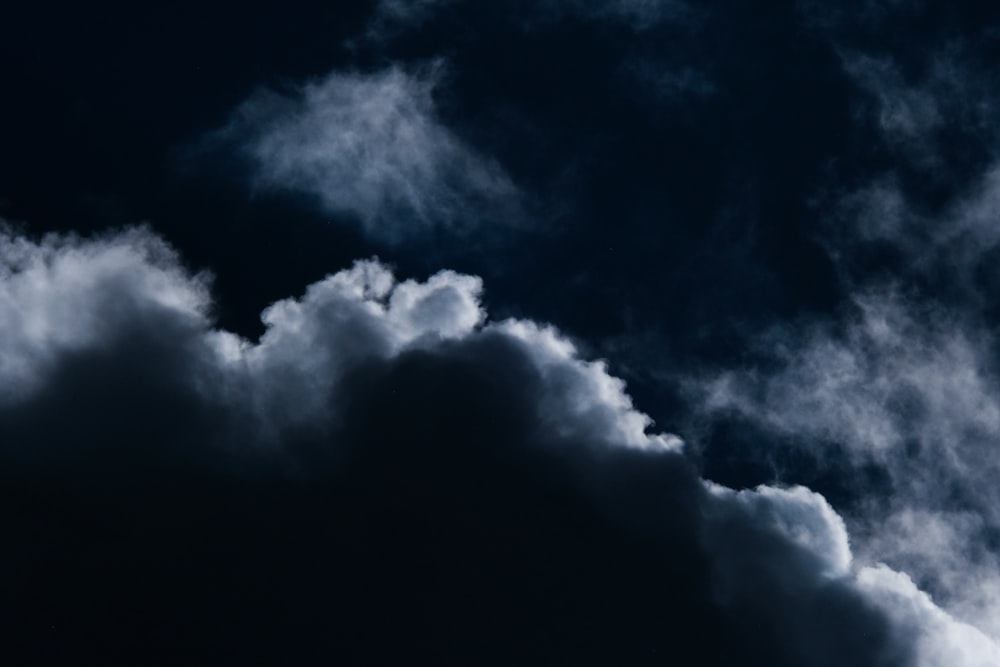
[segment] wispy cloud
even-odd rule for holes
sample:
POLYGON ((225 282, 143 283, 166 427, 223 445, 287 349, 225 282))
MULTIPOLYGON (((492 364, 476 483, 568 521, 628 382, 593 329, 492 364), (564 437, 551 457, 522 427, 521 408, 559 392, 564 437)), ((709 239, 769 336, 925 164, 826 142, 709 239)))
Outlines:
POLYGON ((993 664, 997 647, 984 637, 1000 638, 1000 556, 992 536, 1000 527, 999 498, 993 482, 1000 473, 1000 370, 990 285, 996 285, 997 211, 996 138, 987 126, 993 108, 982 87, 983 75, 963 65, 957 56, 933 58, 922 80, 909 81, 893 60, 850 53, 843 57, 846 70, 870 101, 859 121, 866 127, 873 123, 896 162, 871 178, 868 185, 836 199, 823 237, 848 296, 837 313, 778 324, 757 339, 742 365, 697 377, 687 385, 709 424, 729 420, 754 427, 777 448, 797 447, 815 457, 823 468, 842 467, 851 500, 847 519, 862 563, 884 562, 907 575, 890 573, 879 567, 862 571, 861 581, 881 605, 898 605, 902 595, 910 601, 892 610, 925 629, 913 637, 922 664, 948 664, 968 641, 967 664, 993 664), (952 179, 945 201, 929 205, 904 177, 906 171, 941 170, 931 182, 952 179), (952 159, 944 138, 980 141, 984 159, 952 159), (918 587, 928 591, 935 603, 979 630, 975 640, 951 626, 918 587), (879 471, 875 485, 866 477, 872 469, 879 471))
POLYGON ((471 231, 488 232, 491 227, 519 224, 520 191, 496 161, 482 154, 443 123, 436 109, 433 95, 443 69, 436 65, 410 71, 397 67, 371 73, 336 72, 319 81, 310 82, 287 94, 263 89, 237 108, 228 126, 214 136, 237 149, 250 160, 257 185, 304 194, 330 213, 355 218, 370 237, 392 243, 441 230, 460 235, 471 231))
POLYGON ((910 165, 925 170, 938 171, 960 169, 982 157, 977 150, 994 145, 997 139, 996 122, 997 99, 994 74, 971 58, 968 47, 958 40, 944 45, 934 45, 915 63, 887 54, 873 54, 850 48, 838 49, 844 72, 862 93, 855 108, 860 120, 876 128, 887 146, 910 165))

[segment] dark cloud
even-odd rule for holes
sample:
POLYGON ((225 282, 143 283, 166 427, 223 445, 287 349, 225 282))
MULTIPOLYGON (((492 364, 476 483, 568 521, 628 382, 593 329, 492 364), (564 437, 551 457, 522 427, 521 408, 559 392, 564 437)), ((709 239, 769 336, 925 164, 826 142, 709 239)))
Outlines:
POLYGON ((11 103, 0 105, 0 195, 4 216, 31 221, 0 233, 0 491, 8 546, 0 560, 0 605, 17 664, 114 661, 175 664, 361 662, 567 662, 808 665, 996 665, 1000 629, 996 441, 1000 431, 997 276, 996 11, 984 3, 795 0, 758 6, 637 0, 487 3, 375 0, 300 8, 286 3, 3 7, 0 50, 11 103), (141 219, 156 227, 113 231, 141 219))
MULTIPOLYGON (((883 584, 856 578, 844 525, 822 497, 802 488, 733 492, 699 480, 673 436, 656 434, 603 364, 580 360, 572 344, 552 329, 516 319, 484 324, 477 279, 443 271, 424 282, 398 281, 377 262, 358 263, 265 310, 265 334, 255 343, 212 327, 205 280, 186 272, 166 246, 145 230, 91 240, 51 237, 37 243, 12 234, 4 237, 4 310, 25 312, 3 340, 32 364, 3 367, 4 386, 19 386, 0 405, 5 508, 4 597, 14 655, 41 661, 145 659, 156 664, 343 659, 373 663, 419 655, 438 662, 587 659, 657 664, 670 660, 702 664, 913 665, 895 634, 922 631, 892 617, 895 602, 880 607, 883 584), (81 323, 67 339, 64 318, 81 323)), ((930 605, 939 622, 953 621, 930 605)))

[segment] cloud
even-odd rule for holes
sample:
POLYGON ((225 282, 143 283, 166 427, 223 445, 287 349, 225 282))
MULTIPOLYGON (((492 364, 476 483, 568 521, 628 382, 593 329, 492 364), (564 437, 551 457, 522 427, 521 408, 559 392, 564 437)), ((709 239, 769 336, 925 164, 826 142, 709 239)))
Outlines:
POLYGON ((365 233, 382 242, 398 242, 441 230, 458 235, 474 230, 486 234, 491 226, 509 226, 519 222, 519 192, 500 164, 477 151, 439 119, 433 95, 440 78, 440 66, 411 71, 395 67, 373 73, 335 72, 320 80, 309 82, 290 93, 262 90, 238 107, 226 128, 214 135, 214 140, 236 147, 250 162, 258 185, 306 195, 331 214, 350 216, 359 221, 365 233))
POLYGON ((1000 241, 994 222, 1000 207, 1000 164, 992 160, 954 191, 945 203, 931 210, 916 198, 896 174, 888 173, 874 179, 865 187, 843 194, 836 203, 825 230, 825 243, 836 258, 843 280, 856 291, 865 291, 872 280, 871 273, 881 273, 881 279, 897 283, 919 300, 944 301, 951 310, 963 309, 974 318, 987 313, 991 307, 993 288, 998 284, 995 257, 1000 241), (879 257, 882 265, 870 270, 879 257))
POLYGON ((944 119, 940 106, 942 102, 929 85, 924 87, 907 85, 900 71, 890 59, 872 57, 859 53, 846 53, 843 57, 844 68, 850 77, 873 98, 874 104, 873 114, 878 126, 889 140, 900 143, 922 139, 941 125, 944 119))
POLYGON ((884 143, 908 164, 938 178, 950 177, 954 171, 962 174, 984 158, 983 146, 996 144, 994 78, 990 69, 972 58, 967 42, 955 41, 942 45, 931 45, 916 56, 901 54, 871 54, 848 48, 839 49, 842 66, 849 80, 864 93, 856 111, 865 125, 873 124, 884 143))
POLYGON ((764 486, 738 492, 711 484, 705 532, 716 567, 716 594, 758 631, 775 633, 794 664, 817 665, 859 664, 880 665, 920 664, 920 658, 911 654, 906 644, 885 641, 890 631, 883 618, 861 594, 853 580, 852 561, 845 524, 821 496, 801 487, 783 489, 764 486), (844 632, 851 626, 864 629, 860 632, 844 632))
POLYGON ((882 561, 909 574, 948 611, 993 637, 1000 636, 1000 558, 992 536, 1000 525, 993 480, 1000 471, 995 445, 1000 439, 1000 379, 995 351, 997 339, 990 294, 996 282, 993 259, 998 242, 994 227, 997 171, 991 166, 934 214, 920 208, 894 178, 888 177, 846 197, 836 216, 837 234, 826 238, 851 297, 837 317, 785 323, 758 337, 744 365, 696 378, 688 385, 710 424, 731 419, 756 428, 787 447, 807 452, 841 481, 850 500, 849 520, 864 562, 882 561), (871 257, 882 258, 878 270, 871 271, 871 257))
POLYGON ((706 406, 711 410, 735 410, 781 433, 800 435, 814 441, 841 443, 859 457, 877 460, 916 442, 928 443, 929 455, 947 443, 989 439, 1000 434, 1000 411, 997 406, 995 381, 989 369, 986 333, 972 334, 961 327, 946 323, 939 312, 914 313, 901 296, 890 293, 874 293, 856 297, 854 304, 855 319, 841 336, 834 328, 820 325, 775 330, 760 346, 770 351, 771 370, 759 373, 736 371, 723 373, 706 386, 706 406))
POLYGON ((76 364, 89 356, 163 354, 168 368, 144 358, 135 358, 140 375, 146 365, 169 376, 169 383, 232 415, 235 423, 254 423, 253 433, 281 439, 286 429, 336 420, 335 410, 348 374, 364 363, 471 338, 497 337, 520 352, 539 379, 539 396, 548 428, 568 439, 580 438, 670 452, 681 446, 676 436, 648 433, 649 418, 635 410, 622 382, 608 374, 605 363, 580 360, 574 345, 553 329, 520 319, 489 323, 480 304, 481 279, 444 270, 423 281, 397 281, 388 267, 376 261, 362 261, 310 286, 301 297, 281 300, 268 306, 261 315, 266 330, 256 342, 211 326, 210 276, 185 272, 173 250, 145 227, 91 239, 50 235, 36 242, 8 231, 0 235, 0 311, 3 343, 0 349, 0 407, 16 408, 45 396, 47 389, 67 381, 76 364))
POLYGON ((1000 658, 1000 645, 972 626, 962 623, 957 623, 935 605, 927 595, 919 591, 905 574, 891 570, 884 565, 863 569, 859 574, 859 581, 863 590, 896 621, 895 629, 900 635, 896 641, 914 646, 919 656, 917 664, 921 667, 944 667, 955 664, 971 667, 985 667, 996 664, 1000 658))
POLYGON ((883 472, 886 488, 869 488, 862 482, 852 520, 867 560, 883 560, 918 577, 948 609, 981 628, 996 632, 1000 625, 1000 598, 989 593, 1000 586, 996 571, 997 555, 989 536, 1000 524, 994 480, 1000 469, 995 445, 1000 439, 1000 382, 996 373, 995 337, 990 330, 958 318, 943 308, 909 303, 898 293, 876 291, 855 297, 852 319, 837 326, 816 324, 779 328, 760 341, 761 365, 723 372, 701 385, 703 406, 710 414, 735 416, 828 462, 847 455, 849 475, 874 466, 883 472))
POLYGON ((60 358, 100 346, 137 323, 168 327, 171 331, 193 331, 206 326, 209 303, 207 275, 188 276, 180 266, 175 252, 146 229, 133 229, 116 236, 98 238, 84 243, 73 236, 48 236, 36 243, 0 229, 0 340, 0 405, 20 400, 37 392, 60 358))
POLYGON ((552 328, 526 320, 490 322, 481 304, 481 280, 444 270, 423 281, 399 280, 379 261, 362 261, 264 309, 265 332, 254 342, 213 326, 208 277, 187 271, 164 241, 142 228, 91 239, 53 236, 34 241, 8 231, 0 239, 0 320, 6 328, 0 342, 0 426, 4 480, 1 516, 11 539, 0 561, 15 577, 5 583, 5 604, 18 609, 13 655, 22 650, 54 660, 70 655, 178 651, 311 659, 364 652, 373 661, 417 653, 465 660, 490 643, 502 658, 530 650, 659 664, 665 656, 700 664, 835 665, 927 665, 936 652, 956 653, 951 665, 976 665, 964 647, 933 639, 912 656, 909 639, 931 628, 933 637, 980 637, 892 575, 868 576, 854 564, 844 523, 820 495, 799 487, 734 491, 700 480, 682 455, 678 437, 656 433, 603 363, 582 360, 572 343, 552 328), (710 639, 690 631, 712 628, 710 639))
POLYGON ((988 83, 991 79, 960 42, 915 58, 894 53, 877 56, 841 50, 845 71, 864 93, 860 127, 874 127, 884 144, 886 161, 857 188, 836 194, 820 237, 835 261, 846 299, 837 313, 778 324, 757 338, 738 367, 707 372, 685 383, 709 433, 735 428, 747 433, 740 456, 772 464, 777 479, 820 479, 836 492, 863 569, 881 561, 901 574, 887 575, 877 568, 862 576, 862 586, 879 600, 899 602, 903 591, 912 600, 889 615, 923 628, 914 636, 924 664, 949 664, 959 643, 969 644, 968 664, 993 664, 1000 627, 1000 558, 995 537, 1000 524, 994 480, 1000 469, 1000 387, 994 295, 996 285, 997 138, 991 128, 994 104, 988 83), (941 608, 962 627, 936 625, 941 608), (879 593, 867 587, 875 580, 885 589, 879 593), (923 611, 933 598, 934 613, 923 611))

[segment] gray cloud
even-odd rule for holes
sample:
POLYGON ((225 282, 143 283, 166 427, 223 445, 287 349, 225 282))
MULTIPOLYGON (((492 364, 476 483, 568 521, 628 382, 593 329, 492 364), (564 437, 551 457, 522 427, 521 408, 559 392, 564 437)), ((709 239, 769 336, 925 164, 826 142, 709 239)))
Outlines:
MULTIPOLYGON (((665 539, 674 531, 684 549, 703 548, 709 559, 714 599, 736 628, 763 623, 768 636, 779 637, 773 664, 937 665, 946 658, 953 667, 981 664, 996 657, 996 646, 977 630, 952 618, 900 573, 854 561, 844 522, 820 495, 803 488, 764 487, 737 492, 695 478, 683 462, 679 438, 650 431, 650 419, 635 408, 621 381, 609 375, 605 364, 581 359, 572 343, 554 329, 526 320, 489 321, 480 301, 480 279, 443 270, 423 282, 396 279, 387 267, 375 261, 359 262, 310 286, 300 298, 280 300, 263 311, 265 333, 255 342, 213 326, 208 277, 186 271, 168 246, 146 229, 92 239, 52 236, 35 242, 7 231, 0 239, 0 321, 5 324, 0 345, 0 430, 8 434, 0 453, 11 465, 58 466, 60 460, 74 461, 71 475, 87 475, 88 449, 117 438, 134 451, 157 447, 174 459, 293 461, 303 456, 300 444, 313 432, 313 454, 337 459, 368 418, 378 425, 387 419, 362 406, 373 382, 384 401, 413 382, 434 397, 449 368, 475 370, 497 392, 496 405, 522 405, 520 416, 506 415, 497 428, 516 428, 515 439, 540 446, 558 461, 566 476, 608 513, 665 539), (920 649, 913 657, 908 647, 915 636, 920 649)), ((453 443, 443 435, 417 433, 430 444, 441 440, 442 453, 412 451, 393 444, 413 475, 446 474, 416 464, 421 458, 466 457, 447 447, 474 447, 466 432, 453 443)), ((400 414, 388 419, 428 419, 427 408, 399 406, 400 414)), ((456 419, 449 405, 443 405, 427 424, 456 419)), ((970 386, 959 377, 943 381, 941 391, 970 386)), ((113 465, 99 474, 118 476, 113 465)), ((388 446, 381 435, 370 445, 388 446)))
POLYGON ((865 188, 839 195, 823 239, 835 261, 849 298, 834 316, 783 323, 762 334, 749 352, 747 364, 691 379, 687 386, 709 425, 729 418, 758 429, 781 447, 801 448, 822 462, 821 467, 846 466, 844 485, 865 485, 866 471, 878 470, 882 486, 859 488, 846 516, 863 569, 859 582, 893 616, 925 629, 912 637, 923 665, 952 664, 963 643, 971 646, 962 664, 994 664, 1000 628, 1000 558, 993 537, 1000 526, 995 480, 1000 470, 1000 378, 996 352, 998 341, 991 314, 997 210, 996 138, 988 127, 993 105, 982 86, 984 79, 954 51, 930 59, 922 80, 908 81, 892 59, 844 54, 844 66, 871 101, 864 124, 873 120, 900 165, 874 176, 865 188), (965 173, 946 202, 930 208, 902 183, 903 168, 937 169, 949 177, 965 173), (942 137, 981 142, 987 165, 955 165, 947 155, 942 137), (943 621, 941 609, 978 629, 975 641, 943 621), (876 273, 865 263, 873 250, 889 254, 876 273), (872 564, 882 561, 899 572, 891 573, 872 564))
POLYGON ((736 416, 828 460, 844 452, 856 471, 875 465, 887 475, 889 489, 865 489, 872 496, 859 504, 849 518, 865 562, 884 561, 917 577, 949 611, 995 637, 1000 624, 1000 577, 989 535, 1000 526, 999 499, 993 480, 1000 474, 1000 382, 993 353, 997 341, 991 331, 957 319, 945 309, 911 304, 898 294, 882 291, 856 296, 851 320, 845 325, 808 324, 777 329, 759 342, 766 365, 727 371, 696 385, 708 414, 736 416))
POLYGON ((872 117, 889 141, 900 144, 923 140, 927 134, 940 127, 944 119, 941 106, 944 102, 934 89, 948 80, 944 77, 935 77, 924 85, 909 85, 904 79, 902 74, 891 60, 858 53, 849 52, 842 55, 844 67, 849 76, 873 98, 872 117))
POLYGON ((883 565, 863 569, 859 574, 860 588, 895 620, 894 628, 896 643, 914 647, 919 667, 945 667, 949 665, 980 667, 997 664, 1000 659, 1000 648, 994 639, 988 637, 971 625, 955 622, 924 593, 920 592, 907 575, 894 571, 883 565))
POLYGON ((312 198, 327 212, 356 217, 367 234, 382 241, 395 242, 441 229, 458 234, 470 231, 487 232, 491 226, 507 226, 519 223, 519 191, 498 163, 474 149, 439 119, 432 96, 440 78, 440 66, 411 71, 395 67, 374 73, 336 72, 287 94, 269 90, 259 91, 236 110, 228 126, 215 137, 242 150, 251 162, 258 185, 300 193, 312 198))
POLYGON ((995 129, 997 103, 994 74, 975 62, 967 55, 968 49, 959 41, 932 48, 915 69, 911 63, 906 74, 899 59, 885 54, 875 55, 845 48, 838 50, 846 76, 864 93, 856 109, 861 120, 876 126, 887 146, 905 160, 922 169, 939 171, 948 168, 962 167, 962 162, 972 150, 955 150, 957 142, 995 144, 997 137, 995 129))
POLYGON ((889 293, 873 293, 857 297, 854 304, 855 318, 842 335, 832 328, 821 325, 776 330, 760 346, 774 351, 772 358, 778 361, 777 369, 759 373, 726 372, 706 385, 706 404, 713 410, 735 409, 777 431, 845 445, 857 456, 878 460, 916 441, 928 444, 930 453, 945 445, 933 443, 988 439, 1000 434, 1000 422, 995 381, 990 369, 986 333, 975 334, 942 319, 942 313, 914 313, 902 297, 889 293))
POLYGON ((26 402, 58 377, 61 359, 119 343, 120 335, 142 322, 148 336, 161 329, 175 333, 172 341, 183 354, 180 366, 199 366, 189 377, 205 400, 246 412, 268 433, 286 425, 323 421, 346 372, 368 359, 391 358, 407 351, 482 335, 499 336, 525 353, 547 389, 542 394, 551 428, 568 436, 586 432, 602 441, 644 448, 674 450, 680 446, 675 436, 646 433, 650 419, 634 409, 621 381, 608 374, 605 363, 581 361, 573 344, 550 328, 520 319, 489 323, 480 304, 481 279, 444 270, 423 281, 397 281, 387 266, 375 261, 363 261, 310 286, 302 297, 282 300, 267 307, 261 315, 266 330, 257 342, 212 327, 208 276, 185 272, 172 250, 150 231, 140 228, 91 240, 53 236, 34 242, 6 231, 0 238, 0 320, 3 324, 0 352, 0 406, 26 402))
POLYGON ((845 283, 857 283, 856 257, 873 248, 888 248, 900 260, 894 270, 894 278, 912 288, 920 281, 934 280, 936 288, 951 292, 951 297, 960 299, 963 306, 975 312, 987 307, 991 298, 987 288, 995 283, 997 277, 992 256, 1000 244, 1000 238, 995 221, 1000 213, 1000 166, 994 161, 966 182, 942 210, 932 213, 911 200, 896 176, 890 173, 877 178, 864 188, 843 195, 837 203, 827 237, 828 246, 837 258, 845 283))

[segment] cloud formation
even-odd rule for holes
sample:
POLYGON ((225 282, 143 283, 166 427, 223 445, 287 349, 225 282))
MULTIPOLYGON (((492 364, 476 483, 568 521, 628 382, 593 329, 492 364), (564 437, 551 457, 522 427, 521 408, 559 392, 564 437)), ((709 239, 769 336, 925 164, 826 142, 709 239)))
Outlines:
POLYGON ((855 518, 857 531, 864 535, 862 552, 872 560, 885 560, 921 577, 924 584, 970 622, 995 632, 1000 613, 994 594, 1000 582, 994 573, 997 557, 988 546, 990 530, 1000 525, 994 481, 1000 469, 995 450, 1000 437, 1000 391, 990 332, 951 320, 941 309, 917 309, 897 295, 873 293, 855 301, 855 318, 840 331, 832 325, 779 329, 760 342, 762 366, 723 372, 705 385, 704 407, 715 415, 734 415, 800 446, 828 462, 845 453, 856 471, 874 465, 884 472, 887 489, 864 489, 875 494, 855 518))
MULTIPOLYGON (((7 604, 22 605, 19 642, 44 641, 52 617, 69 629, 44 645, 49 657, 108 650, 107 627, 131 627, 127 646, 163 644, 152 629, 170 627, 197 651, 225 645, 227 633, 254 628, 257 655, 277 654, 292 633, 301 656, 351 654, 370 643, 381 626, 433 657, 449 644, 458 656, 487 640, 512 653, 527 650, 537 623, 548 629, 535 650, 562 651, 585 644, 594 655, 658 664, 665 654, 702 664, 835 665, 933 665, 937 655, 948 655, 952 665, 973 665, 992 644, 933 605, 922 592, 891 571, 857 568, 843 521, 820 495, 799 487, 733 491, 698 479, 674 436, 656 433, 603 363, 581 360, 574 346, 554 329, 525 320, 489 321, 480 301, 481 281, 445 270, 424 281, 398 281, 384 264, 366 260, 310 286, 300 298, 280 300, 264 310, 265 333, 254 342, 213 326, 207 276, 187 272, 165 242, 143 228, 93 239, 51 236, 35 242, 8 231, 0 239, 2 343, 0 425, 12 546, 3 556, 5 571, 21 573, 6 589, 7 604), (522 609, 531 623, 501 639, 490 638, 503 609, 522 609), (100 582, 107 607, 89 610, 86 632, 72 624, 95 594, 89 582, 100 582), (188 621, 163 616, 176 594, 198 601, 188 621), (715 629, 718 641, 700 639, 684 629, 689 623, 715 629), (445 643, 449 630, 426 624, 436 618, 466 641, 445 643), (933 630, 916 655, 909 644, 933 630), (252 599, 237 606, 231 591, 252 599)), ((387 659, 396 644, 377 641, 374 654, 387 659)))
POLYGON ((433 97, 442 68, 434 66, 410 71, 395 67, 370 73, 336 72, 288 93, 261 90, 236 109, 228 126, 214 137, 237 148, 249 159, 258 185, 307 195, 330 214, 351 216, 360 222, 365 233, 380 241, 393 243, 443 230, 458 235, 473 229, 486 234, 490 226, 518 224, 519 191, 498 163, 476 150, 440 120, 433 97))
POLYGON ((985 77, 962 63, 956 52, 932 58, 920 82, 907 81, 893 59, 842 53, 846 72, 864 89, 875 124, 893 160, 861 188, 841 194, 822 237, 836 263, 846 298, 836 314, 785 322, 758 336, 741 365, 704 374, 687 384, 710 429, 720 424, 734 424, 776 444, 770 452, 750 454, 788 463, 780 476, 796 477, 794 458, 803 454, 835 482, 862 567, 859 581, 890 614, 924 629, 912 637, 922 664, 950 664, 961 654, 971 664, 995 664, 1000 626, 1000 560, 995 538, 1000 522, 994 481, 1000 470, 1000 384, 996 312, 990 296, 996 283, 996 142, 987 128, 992 106, 982 86, 985 77), (942 608, 968 625, 959 629, 939 622, 942 608), (979 143, 976 154, 953 150, 964 142, 979 143), (879 561, 899 571, 891 573, 873 564, 879 561), (898 607, 901 595, 911 601, 898 607))
POLYGON ((959 42, 933 52, 918 66, 919 77, 905 77, 900 61, 888 56, 876 56, 853 50, 842 50, 840 54, 845 73, 867 96, 867 103, 860 105, 864 121, 873 121, 888 143, 908 158, 924 162, 928 166, 940 165, 941 141, 956 131, 985 138, 993 134, 991 129, 995 106, 991 86, 992 76, 978 72, 976 67, 969 62, 959 42))

